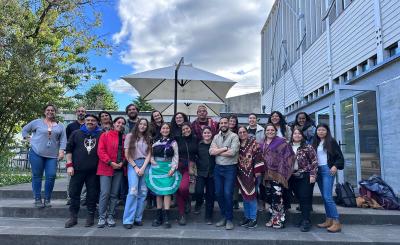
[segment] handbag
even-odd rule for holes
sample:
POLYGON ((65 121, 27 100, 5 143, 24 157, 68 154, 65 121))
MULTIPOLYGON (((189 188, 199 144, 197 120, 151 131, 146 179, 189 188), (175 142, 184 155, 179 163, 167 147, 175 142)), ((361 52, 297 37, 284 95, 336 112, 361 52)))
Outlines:
POLYGON ((293 172, 292 175, 295 179, 299 180, 304 178, 306 177, 306 173, 301 171, 295 171, 297 172, 293 172))

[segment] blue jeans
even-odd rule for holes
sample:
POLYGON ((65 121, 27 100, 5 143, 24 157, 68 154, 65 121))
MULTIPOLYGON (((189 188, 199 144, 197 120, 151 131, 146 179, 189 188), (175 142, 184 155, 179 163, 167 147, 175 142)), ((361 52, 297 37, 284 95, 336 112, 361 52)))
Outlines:
POLYGON ((215 165, 214 173, 215 189, 215 196, 218 202, 220 209, 222 217, 231 222, 233 218, 233 191, 236 178, 237 168, 236 164, 234 165, 215 165))
MULTIPOLYGON (((142 217, 145 205, 144 204, 147 194, 148 190, 145 181, 145 176, 148 172, 148 166, 145 171, 145 175, 142 176, 138 176, 131 164, 128 164, 128 179, 129 189, 126 201, 125 206, 123 217, 123 224, 133 224, 134 221, 138 222, 142 221, 142 217)), ((143 167, 144 159, 135 160, 136 165, 140 168, 143 167)))
POLYGON ((255 220, 257 219, 257 199, 253 199, 255 200, 243 200, 244 210, 244 217, 248 219, 255 220))
POLYGON ((330 172, 330 168, 326 165, 323 165, 318 167, 318 174, 317 181, 324 203, 325 210, 327 218, 332 218, 330 219, 338 220, 339 219, 339 215, 337 211, 336 205, 333 199, 332 193, 335 176, 331 176, 330 172))
POLYGON ((45 173, 45 199, 50 201, 51 196, 54 186, 56 176, 57 164, 57 158, 51 158, 43 157, 37 154, 31 149, 29 152, 29 160, 31 165, 32 177, 32 187, 33 193, 35 200, 41 199, 41 195, 42 181, 43 173, 45 173))

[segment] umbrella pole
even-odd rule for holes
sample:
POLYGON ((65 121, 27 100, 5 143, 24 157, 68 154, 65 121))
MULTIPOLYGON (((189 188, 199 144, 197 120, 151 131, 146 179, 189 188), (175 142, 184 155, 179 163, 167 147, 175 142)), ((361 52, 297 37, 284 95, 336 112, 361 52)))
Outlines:
POLYGON ((176 67, 175 72, 175 82, 174 99, 174 116, 177 112, 177 94, 178 90, 177 92, 178 86, 177 88, 178 84, 178 73, 180 66, 184 61, 184 57, 181 57, 180 61, 179 62, 176 67))

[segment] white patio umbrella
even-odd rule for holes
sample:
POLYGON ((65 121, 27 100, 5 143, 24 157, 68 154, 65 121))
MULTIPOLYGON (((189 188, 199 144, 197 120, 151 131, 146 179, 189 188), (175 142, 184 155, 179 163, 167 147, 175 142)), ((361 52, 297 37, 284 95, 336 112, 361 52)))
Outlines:
POLYGON ((175 93, 175 79, 177 76, 177 100, 192 100, 216 102, 220 102, 224 103, 226 95, 230 89, 236 82, 209 72, 196 68, 191 65, 185 65, 182 58, 178 65, 175 65, 148 71, 138 73, 122 77, 122 78, 133 86, 145 100, 173 100, 175 93))
MULTIPOLYGON (((177 112, 182 112, 189 116, 197 115, 197 108, 199 105, 203 105, 207 107, 209 116, 219 116, 219 111, 220 113, 221 107, 225 104, 222 102, 215 102, 195 100, 178 100, 177 107, 177 112)), ((154 109, 158 110, 164 115, 174 115, 174 102, 173 98, 168 100, 151 100, 147 102, 152 105, 154 109)))

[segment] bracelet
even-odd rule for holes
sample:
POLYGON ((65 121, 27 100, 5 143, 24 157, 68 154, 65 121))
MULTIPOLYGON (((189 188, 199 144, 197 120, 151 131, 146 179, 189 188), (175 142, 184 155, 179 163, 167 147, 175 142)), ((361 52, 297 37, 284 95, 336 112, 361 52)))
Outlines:
POLYGON ((73 163, 71 162, 70 162, 66 164, 66 168, 73 167, 73 163))

